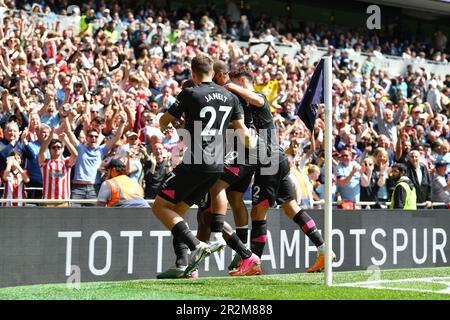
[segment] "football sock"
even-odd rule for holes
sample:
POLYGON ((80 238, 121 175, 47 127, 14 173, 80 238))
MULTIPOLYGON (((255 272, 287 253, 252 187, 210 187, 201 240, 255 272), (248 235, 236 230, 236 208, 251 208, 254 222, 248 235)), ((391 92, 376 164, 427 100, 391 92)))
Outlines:
POLYGON ((222 232, 223 232, 225 216, 220 214, 219 214, 214 213, 210 215, 211 219, 210 225, 211 229, 210 237, 210 241, 216 241, 223 238, 222 232))
POLYGON ((179 239, 179 240, 187 245, 191 251, 194 251, 196 248, 200 243, 200 242, 193 234, 189 229, 185 222, 186 221, 180 221, 173 227, 171 231, 174 237, 179 239))
POLYGON ((225 216, 225 215, 214 213, 212 213, 211 216, 211 232, 217 232, 222 233, 224 224, 225 216))
POLYGON ((313 219, 303 210, 301 209, 295 216, 293 219, 300 227, 301 229, 314 244, 317 247, 321 246, 324 242, 322 236, 318 230, 313 219))
POLYGON ((251 257, 252 253, 240 240, 236 233, 233 233, 226 241, 228 246, 232 248, 238 255, 242 257, 242 259, 246 259, 251 257))
POLYGON ((188 246, 184 243, 180 241, 177 238, 173 237, 173 245, 176 256, 176 266, 187 266, 188 264, 188 250, 189 250, 188 246))
POLYGON ((236 233, 239 238, 242 242, 242 243, 247 244, 248 240, 248 225, 246 225, 244 226, 236 227, 236 233))
POLYGON ((261 258, 262 255, 264 250, 265 245, 267 241, 267 222, 264 220, 260 221, 253 221, 252 223, 251 238, 251 251, 261 258))
POLYGON ((322 245, 318 246, 317 249, 319 253, 324 254, 325 252, 325 247, 323 243, 322 245))

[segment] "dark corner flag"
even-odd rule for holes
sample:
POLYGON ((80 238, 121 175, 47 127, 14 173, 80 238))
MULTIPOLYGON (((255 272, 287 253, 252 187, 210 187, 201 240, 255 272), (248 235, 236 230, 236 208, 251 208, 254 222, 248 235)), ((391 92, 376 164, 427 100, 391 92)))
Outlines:
POLYGON ((314 127, 315 121, 317 113, 317 105, 323 103, 324 103, 324 61, 325 60, 321 59, 316 68, 309 83, 306 91, 300 103, 297 107, 297 111, 296 112, 299 117, 305 124, 312 134, 314 127))

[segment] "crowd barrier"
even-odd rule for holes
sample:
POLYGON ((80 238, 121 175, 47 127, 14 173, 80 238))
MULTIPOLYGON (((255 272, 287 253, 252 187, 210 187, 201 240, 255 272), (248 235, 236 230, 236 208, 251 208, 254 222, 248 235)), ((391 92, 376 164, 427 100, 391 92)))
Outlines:
MULTIPOLYGON (((150 209, 88 208, 66 208, 16 207, 0 209, 0 287, 48 283, 67 283, 140 279, 154 279, 157 274, 174 263, 171 234, 154 216, 150 209)), ((450 253, 447 236, 450 231, 449 210, 405 211, 364 210, 358 211, 341 210, 333 215, 333 249, 338 257, 333 266, 335 271, 447 266, 450 253)), ((316 249, 295 224, 277 209, 271 209, 268 215, 268 240, 262 260, 263 274, 302 273, 315 262, 316 249)), ((201 265, 199 271, 201 277, 227 276, 227 267, 232 258, 232 249, 226 248, 223 252, 214 254, 201 265)), ((319 229, 323 229, 323 211, 311 209, 310 213, 319 229)), ((196 229, 196 210, 190 210, 186 217, 192 230, 196 229)), ((232 215, 228 213, 227 219, 233 226, 232 215)))

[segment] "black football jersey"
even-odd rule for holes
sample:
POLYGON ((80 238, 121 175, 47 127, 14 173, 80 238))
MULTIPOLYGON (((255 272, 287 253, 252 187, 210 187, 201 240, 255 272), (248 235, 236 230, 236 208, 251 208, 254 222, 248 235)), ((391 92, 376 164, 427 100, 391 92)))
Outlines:
POLYGON ((270 111, 270 106, 268 101, 266 97, 262 94, 258 93, 264 100, 264 105, 261 107, 259 107, 249 104, 248 107, 251 111, 253 124, 258 134, 258 161, 267 162, 262 159, 273 156, 280 152, 280 148, 278 140, 276 127, 273 120, 273 117, 270 111), (261 152, 265 150, 267 152, 261 152))
POLYGON ((225 148, 225 138, 228 127, 230 121, 243 119, 243 112, 239 101, 236 96, 224 88, 212 82, 204 82, 199 85, 191 88, 184 89, 177 97, 176 101, 169 110, 169 113, 176 118, 181 118, 184 113, 185 123, 185 131, 179 129, 179 133, 184 139, 185 143, 188 148, 183 159, 183 163, 193 165, 192 169, 204 172, 223 172, 223 164, 225 148))
MULTIPOLYGON (((226 146, 225 165, 250 165, 250 154, 249 150, 243 144, 241 139, 234 130, 229 130, 228 134, 226 138, 226 146)), ((239 101, 244 115, 244 123, 249 130, 251 134, 256 134, 256 130, 253 121, 251 108, 248 107, 248 102, 244 99, 237 95, 233 93, 239 101)))
POLYGON ((244 116, 244 122, 247 128, 250 129, 255 129, 255 126, 253 122, 253 117, 251 108, 248 107, 248 102, 240 96, 236 95, 238 98, 241 104, 243 110, 244 116))
POLYGON ((250 104, 249 106, 251 111, 253 123, 256 129, 259 130, 263 129, 270 130, 276 129, 276 127, 273 121, 273 117, 270 111, 270 107, 266 97, 262 94, 257 94, 264 98, 264 104, 262 107, 258 107, 250 104))

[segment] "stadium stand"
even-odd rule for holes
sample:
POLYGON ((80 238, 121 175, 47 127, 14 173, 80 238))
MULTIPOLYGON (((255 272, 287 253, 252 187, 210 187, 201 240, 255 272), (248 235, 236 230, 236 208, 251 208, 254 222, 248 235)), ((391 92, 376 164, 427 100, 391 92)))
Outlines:
POLYGON ((449 44, 445 32, 438 31, 431 42, 389 39, 375 33, 368 35, 354 31, 338 32, 323 25, 307 25, 297 28, 285 27, 281 20, 271 21, 259 16, 248 7, 227 6, 224 10, 214 9, 207 11, 166 10, 149 4, 135 8, 121 1, 110 3, 89 1, 78 6, 66 1, 3 1, 0 5, 0 92, 0 171, 2 175, 1 187, 11 192, 4 192, 5 204, 12 205, 22 198, 37 198, 35 190, 43 186, 36 157, 50 127, 57 136, 72 131, 87 156, 78 159, 76 180, 71 189, 86 189, 85 182, 92 186, 87 196, 78 197, 80 204, 95 203, 99 187, 104 180, 104 169, 111 160, 117 158, 125 163, 130 176, 141 184, 147 195, 154 195, 163 176, 179 164, 186 147, 174 127, 160 132, 158 119, 174 102, 184 83, 190 76, 190 62, 200 51, 226 63, 231 67, 244 65, 253 70, 257 84, 255 90, 264 92, 270 102, 281 145, 292 158, 292 178, 296 180, 298 202, 304 207, 320 207, 323 196, 324 111, 321 106, 312 134, 296 115, 296 109, 303 96, 318 60, 324 54, 333 55, 333 149, 336 187, 334 199, 336 206, 342 208, 387 208, 394 185, 390 177, 390 168, 395 163, 410 163, 412 154, 419 153, 420 173, 413 168, 408 171, 412 181, 416 181, 421 191, 420 203, 427 207, 448 206, 450 199, 450 83, 449 44), (114 138, 124 117, 125 123, 124 133, 114 145, 95 153, 95 162, 89 154, 114 138), (10 159, 18 155, 23 157, 23 170, 10 159), (23 186, 28 180, 28 195, 12 190, 23 186), (97 142, 90 141, 89 132, 100 133, 97 142), (442 188, 432 188, 431 181, 438 181, 442 188), (315 140, 315 150, 309 150, 311 138, 315 140), (30 179, 18 179, 24 171, 30 179))

